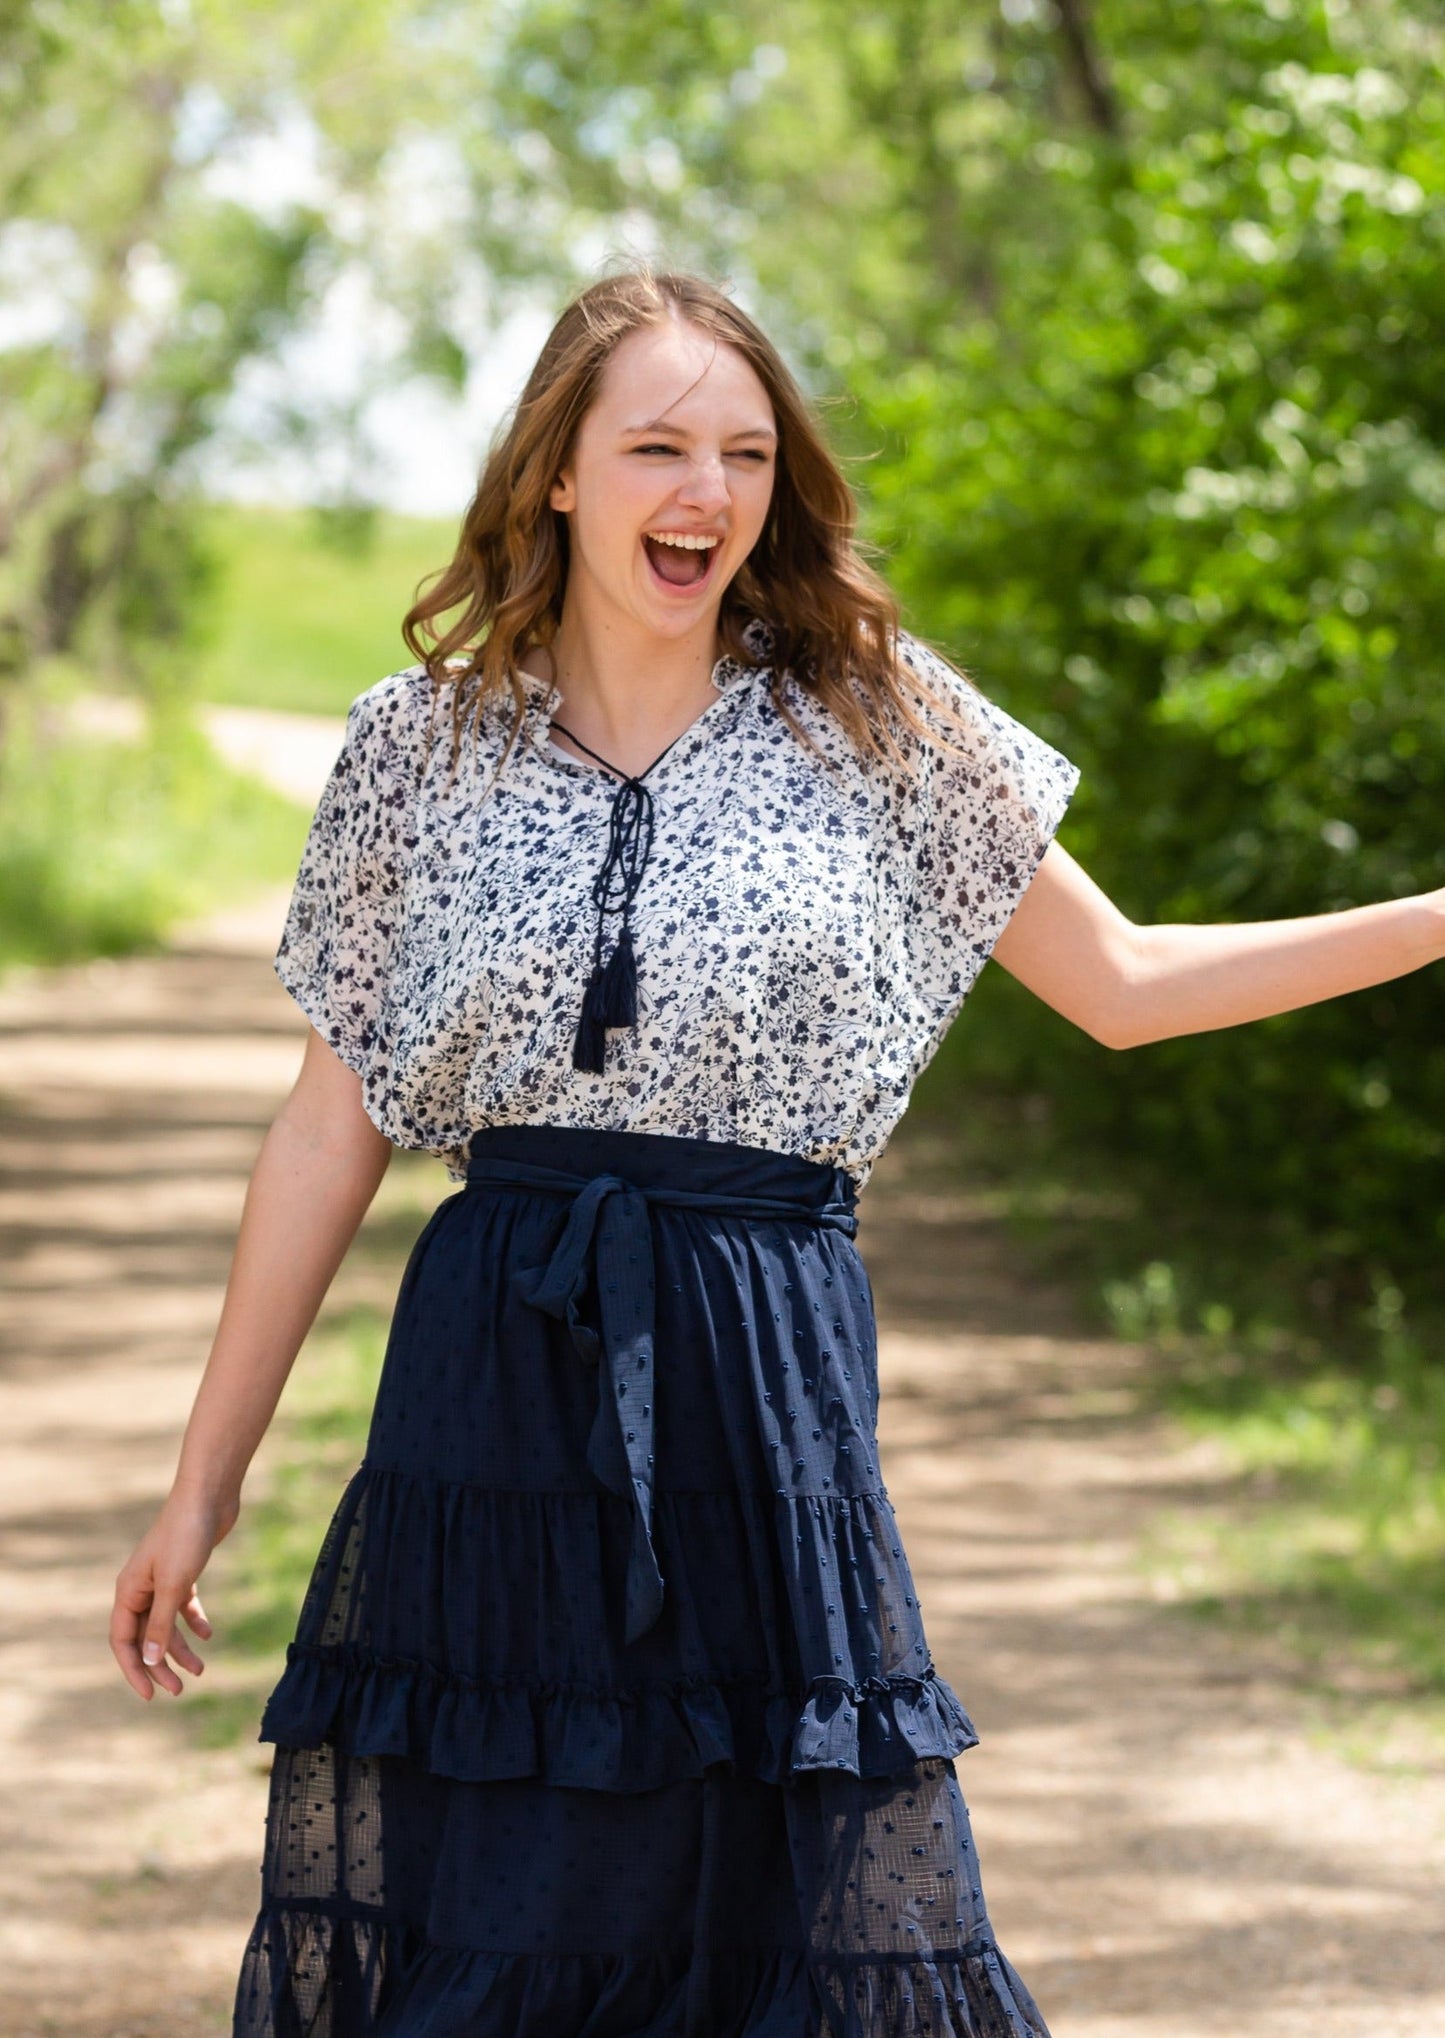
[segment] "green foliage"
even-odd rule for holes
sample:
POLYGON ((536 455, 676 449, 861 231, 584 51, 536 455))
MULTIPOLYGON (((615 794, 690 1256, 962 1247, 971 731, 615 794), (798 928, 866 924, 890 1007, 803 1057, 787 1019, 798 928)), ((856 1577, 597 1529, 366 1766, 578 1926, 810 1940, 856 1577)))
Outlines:
MULTIPOLYGON (((505 103, 539 194, 576 223, 627 201, 657 219, 666 252, 735 275, 822 393, 848 396, 836 425, 911 623, 962 660, 988 692, 1077 759, 1084 778, 1061 839, 1136 920, 1257 920, 1315 913, 1444 884, 1445 432, 1435 345, 1445 309, 1445 32, 1433 8, 1393 4, 1353 11, 1332 0, 1097 0, 1093 7, 944 8, 938 0, 884 0, 838 33, 836 12, 808 0, 716 11, 673 0, 626 15, 591 0, 547 0, 516 17, 505 103)), ((1342 1306, 1366 1307, 1371 1267, 1393 1267, 1414 1306, 1445 1299, 1445 1075, 1437 970, 1264 1023, 1111 1056, 1016 990, 982 987, 942 1056, 983 1083, 1047 1094, 1061 1138, 1102 1145, 1254 1215, 1280 1280, 1329 1280, 1342 1306)))
POLYGON ((254 1737, 261 1701, 280 1670, 321 1541, 350 1474, 362 1458, 385 1345, 385 1319, 374 1309, 355 1309, 331 1320, 309 1341, 287 1390, 279 1420, 280 1447, 263 1496, 246 1504, 236 1527, 209 1565, 201 1591, 217 1627, 217 1644, 234 1690, 188 1694, 187 1720, 203 1745, 222 1746, 254 1737))
POLYGON ((398 629, 421 580, 446 564, 455 548, 458 528, 453 521, 406 518, 389 512, 359 513, 254 508, 212 503, 205 511, 206 542, 217 563, 208 639, 196 652, 189 681, 203 700, 343 715, 355 696, 387 673, 413 662, 398 629))
MULTIPOLYGON (((86 668, 54 661, 15 699, 0 756, 0 967, 129 952, 155 943, 175 921, 258 884, 292 878, 306 827, 306 813, 250 778, 225 768, 189 719, 192 698, 340 716, 362 689, 411 660, 397 628, 419 580, 451 556, 455 525, 372 512, 358 516, 307 510, 261 510, 205 505, 187 520, 188 559, 204 597, 204 609, 188 611, 182 642, 162 658, 153 642, 145 672, 149 707, 143 741, 83 734, 71 704, 90 676, 86 668)), ((123 595, 126 606, 152 626, 158 609, 181 598, 175 559, 160 559, 153 579, 143 568, 153 549, 164 552, 168 517, 149 522, 123 595)))
MULTIPOLYGON (((1168 116, 1128 182, 1091 181, 1084 229, 1069 256, 1043 273, 1020 257, 1008 284, 1011 319, 938 336, 932 357, 887 382, 861 369, 866 405, 890 447, 872 471, 876 534, 897 549, 897 578, 911 604, 999 695, 1081 761, 1086 779, 1066 840, 1136 919, 1266 919, 1337 908, 1445 884, 1441 535, 1445 479, 1432 335, 1439 328, 1445 93, 1435 51, 1392 72, 1350 59, 1301 8, 1286 61, 1223 72, 1207 125, 1157 66, 1150 75, 1168 116)), ((1435 972, 1264 1024, 1111 1057, 1024 1014, 1014 1066, 1049 1085, 1065 1132, 1106 1131, 1121 1145, 1170 1157, 1221 1197, 1288 1214, 1303 1259, 1350 1270, 1357 1302, 1372 1258, 1390 1259, 1418 1300, 1442 1295, 1438 1217, 1445 1180, 1445 1076, 1435 972)), ((1071 153, 1058 172, 1073 182, 1094 168, 1071 153)))
POLYGON ((354 465, 361 457, 354 404, 278 401, 244 428, 232 403, 251 365, 274 356, 345 268, 368 271, 377 301, 389 302, 407 372, 459 381, 436 271, 441 226, 414 214, 405 233, 395 233, 387 181, 400 148, 453 91, 409 0, 316 0, 302 10, 271 0, 193 0, 171 8, 120 0, 48 0, 47 6, 0 11, 0 250, 14 327, 0 346, 0 683, 17 689, 51 657, 81 658, 105 678, 143 687, 192 653, 205 604, 206 564, 194 508, 208 447, 219 438, 233 452, 283 442, 303 456, 323 438, 345 440, 354 465), (314 203, 268 187, 266 147, 299 164, 298 137, 315 148, 314 203))
POLYGON ((146 734, 136 741, 77 734, 55 694, 43 700, 28 697, 15 711, 0 765, 0 966, 57 962, 128 951, 154 944, 174 922, 258 883, 281 882, 293 873, 306 826, 306 814, 253 780, 227 769, 177 707, 157 709, 146 734))
POLYGON ((1161 1521, 1149 1556, 1153 1569, 1172 1580, 1183 1603, 1284 1640, 1332 1681, 1393 1694, 1445 1691, 1445 1374, 1399 1326, 1399 1293, 1383 1288, 1373 1308, 1377 1346, 1366 1365, 1346 1365, 1308 1345, 1267 1362, 1240 1349, 1227 1325, 1188 1341, 1164 1385, 1163 1402, 1196 1434, 1222 1446, 1234 1475, 1226 1505, 1204 1519, 1161 1521))

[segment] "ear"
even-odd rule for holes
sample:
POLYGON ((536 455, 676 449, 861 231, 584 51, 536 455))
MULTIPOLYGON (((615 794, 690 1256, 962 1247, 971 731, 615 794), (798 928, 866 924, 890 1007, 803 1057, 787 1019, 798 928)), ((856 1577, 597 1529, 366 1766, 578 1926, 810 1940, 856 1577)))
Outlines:
POLYGON ((564 469, 553 483, 549 495, 549 503, 554 510, 565 513, 575 508, 576 498, 575 486, 570 470, 564 469))

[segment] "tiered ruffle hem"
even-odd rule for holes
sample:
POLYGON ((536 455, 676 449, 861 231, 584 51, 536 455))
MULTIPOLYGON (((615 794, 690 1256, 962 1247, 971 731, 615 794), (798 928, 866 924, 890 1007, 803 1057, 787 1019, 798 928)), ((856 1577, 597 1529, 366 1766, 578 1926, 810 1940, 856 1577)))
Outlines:
MULTIPOLYGON (((234 2038, 945 2038, 1048 2038, 1038 2007, 994 1941, 953 1759, 978 1739, 958 1697, 931 1662, 911 1576, 876 1460, 877 1378, 871 1295, 847 1225, 808 1215, 850 1201, 847 1179, 803 1161, 673 1139, 522 1128, 489 1138, 489 1151, 650 1190, 647 1389, 646 1507, 619 1456, 610 1480, 597 1428, 609 1418, 605 1238, 572 1327, 525 1300, 525 1278, 553 1256, 571 1203, 555 1190, 477 1182, 443 1204, 416 1247, 404 1279, 364 1461, 347 1484, 327 1533, 260 1737, 275 1743, 261 1903, 237 1989, 234 2038), (801 1206, 792 1215, 737 1217, 701 1201, 726 1157, 729 1188, 801 1206), (656 1616, 627 1640, 652 1560, 665 1584, 656 1616), (697 1208, 660 1200, 681 1186, 697 1208)), ((618 1224, 610 1248, 625 1266, 636 1236, 618 1224)))

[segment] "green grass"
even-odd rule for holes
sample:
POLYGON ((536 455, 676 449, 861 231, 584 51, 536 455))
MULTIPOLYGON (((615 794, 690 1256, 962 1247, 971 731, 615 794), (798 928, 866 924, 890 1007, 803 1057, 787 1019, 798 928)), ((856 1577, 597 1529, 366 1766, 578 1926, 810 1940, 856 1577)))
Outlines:
POLYGON ((217 503, 199 509, 217 572, 188 668, 168 674, 147 740, 135 743, 65 734, 61 703, 96 684, 93 672, 55 663, 14 692, 0 752, 0 968, 122 954, 155 946, 177 920, 260 886, 293 878, 309 816, 275 793, 220 763, 188 718, 178 684, 189 699, 339 714, 373 681, 411 661, 398 629, 420 579, 447 561, 457 540, 455 520, 423 521, 380 512, 368 520, 329 518, 316 510, 260 509, 217 503))
POLYGON ((198 652, 191 678, 196 696, 207 701, 319 713, 342 713, 359 693, 388 673, 414 662, 400 636, 400 622, 415 598, 418 581, 448 563, 457 543, 458 519, 422 520, 379 511, 372 520, 338 524, 309 509, 277 509, 214 503, 205 508, 206 537, 219 568, 206 642, 198 652))
POLYGON ((1159 1518, 1141 1560, 1184 1613, 1264 1636, 1282 1646, 1315 1692, 1406 1707, 1420 1720, 1439 1715, 1445 1691, 1445 1324, 1412 1309, 1386 1271, 1338 1264, 1328 1241, 1297 1238, 1284 1216, 1277 1227, 1219 1206, 1152 1167, 1059 1144, 1043 1099, 1003 1097, 982 1084, 970 1091, 965 1073, 924 1080, 918 1095, 928 1122, 955 1130, 958 1173, 993 1198, 1023 1263, 1069 1288, 1096 1327, 1152 1348, 1148 1399, 1189 1437, 1209 1440, 1223 1472, 1217 1502, 1159 1518))
POLYGON ((1157 1384, 1161 1401, 1190 1433, 1215 1441, 1233 1474, 1217 1506, 1198 1516, 1163 1518, 1147 1558, 1189 1610, 1280 1641, 1323 1686, 1395 1697, 1445 1695, 1445 1373, 1425 1356, 1424 1342, 1390 1325, 1392 1292, 1386 1290, 1378 1317, 1375 1350, 1346 1357, 1313 1339, 1281 1337, 1272 1353, 1250 1352, 1225 1327, 1171 1340, 1157 1384))
POLYGON ((32 687, 11 709, 0 759, 0 969, 17 964, 52 964, 155 946, 174 921, 294 874, 308 818, 302 810, 259 783, 225 767, 179 707, 161 710, 140 742, 77 736, 62 715, 63 685, 49 681, 32 687))
MULTIPOLYGON (((188 1688, 184 1716, 201 1745, 222 1746, 254 1740, 264 1700, 280 1671, 322 1539, 348 1479, 362 1459, 385 1348, 389 1313, 378 1306, 352 1306, 323 1315, 297 1359, 272 1425, 265 1458, 248 1483, 236 1528, 217 1549, 202 1580, 202 1597, 217 1632, 211 1648, 224 1689, 188 1688)), ((394 1293, 414 1240, 450 1185, 431 1156, 396 1154, 346 1261, 372 1287, 394 1293)))
POLYGON ((278 1676, 322 1538, 349 1477, 361 1460, 385 1344, 387 1318, 375 1309, 355 1309, 324 1324, 307 1343, 287 1391, 277 1453, 262 1495, 245 1501, 240 1521, 209 1564, 202 1594, 218 1634, 213 1649, 224 1657, 227 1690, 187 1692, 186 1719, 202 1746, 223 1746, 254 1737, 265 1695, 278 1676))

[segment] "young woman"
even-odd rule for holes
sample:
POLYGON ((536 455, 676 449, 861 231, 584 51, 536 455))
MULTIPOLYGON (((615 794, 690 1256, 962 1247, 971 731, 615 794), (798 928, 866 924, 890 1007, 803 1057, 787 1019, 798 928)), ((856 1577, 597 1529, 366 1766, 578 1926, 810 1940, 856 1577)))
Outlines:
POLYGON ((855 1199, 928 1059, 990 953, 1061 1013, 1112 1047, 1237 1023, 1389 979, 1445 955, 1445 893, 1273 925, 1133 926, 1052 839, 1079 772, 910 635, 851 541, 855 505, 796 386, 765 335, 723 293, 697 278, 634 272, 600 281, 564 311, 482 476, 454 560, 406 620, 418 663, 360 696, 310 834, 276 967, 312 1023, 299 1078, 266 1138, 250 1185, 223 1314, 163 1511, 119 1575, 111 1645, 134 1690, 179 1692, 210 1629, 195 1582, 238 1514, 242 1481, 298 1348, 397 1144, 443 1155, 459 1187, 429 1220, 404 1274, 364 1460, 339 1499, 261 1735, 275 1744, 261 1906, 235 1997, 237 2038, 895 2038, 904 2033, 1044 2038, 1041 2013, 993 1938, 953 1759, 976 1740, 962 1703, 934 1667, 877 1457, 873 1299, 853 1242, 855 1199))

